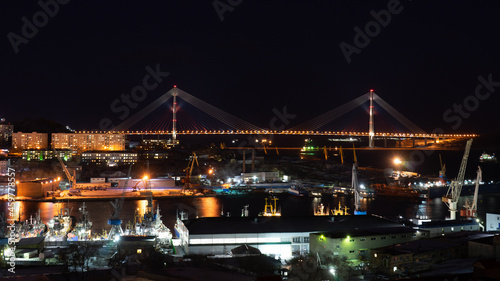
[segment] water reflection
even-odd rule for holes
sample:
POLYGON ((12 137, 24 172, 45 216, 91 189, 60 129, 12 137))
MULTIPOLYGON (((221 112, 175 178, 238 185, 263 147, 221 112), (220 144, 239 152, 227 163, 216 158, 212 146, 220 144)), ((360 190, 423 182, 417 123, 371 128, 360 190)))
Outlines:
MULTIPOLYGON (((267 194, 250 194, 239 196, 169 198, 153 200, 155 210, 159 204, 161 217, 166 226, 172 229, 175 223, 176 212, 183 210, 188 212, 189 218, 202 217, 219 217, 223 208, 225 215, 229 212, 231 216, 240 216, 242 208, 246 205, 250 205, 249 210, 249 216, 255 216, 264 209, 264 204, 267 194)), ((428 217, 433 220, 442 219, 449 215, 448 209, 440 198, 414 201, 400 198, 361 199, 361 210, 366 210, 370 213, 388 217, 396 218, 400 215, 412 219, 418 215, 428 217)), ((281 208, 282 216, 312 216, 316 207, 321 203, 330 213, 333 209, 338 208, 338 204, 349 207, 348 213, 353 213, 353 196, 343 196, 335 197, 328 195, 314 198, 304 197, 298 197, 288 194, 279 194, 277 205, 281 208)), ((58 214, 61 208, 67 208, 71 211, 71 215, 78 219, 80 217, 79 209, 84 202, 36 202, 16 201, 13 219, 29 220, 30 216, 34 217, 40 208, 41 220, 45 223, 58 214)), ((103 228, 109 231, 110 227, 107 222, 113 212, 113 208, 109 201, 85 202, 94 226, 93 230, 100 232, 103 228)), ((500 195, 480 195, 478 202, 478 216, 484 221, 487 212, 494 213, 500 213, 500 195)), ((142 213, 147 209, 147 200, 125 200, 120 216, 123 222, 122 227, 134 219, 134 214, 137 209, 142 213)), ((6 213, 5 218, 10 219, 7 202, 0 202, 0 212, 6 213)), ((458 205, 462 207, 466 198, 461 198, 458 205)))
POLYGON ((204 197, 200 198, 197 198, 193 200, 194 206, 198 211, 198 216, 201 217, 216 217, 221 215, 221 205, 218 198, 214 197, 204 197))

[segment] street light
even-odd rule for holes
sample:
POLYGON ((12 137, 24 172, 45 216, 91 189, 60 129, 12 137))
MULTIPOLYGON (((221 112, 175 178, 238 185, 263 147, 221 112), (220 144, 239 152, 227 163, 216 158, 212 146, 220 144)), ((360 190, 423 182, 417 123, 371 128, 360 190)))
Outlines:
POLYGON ((395 158, 394 160, 394 164, 399 165, 403 162, 398 158, 395 158))

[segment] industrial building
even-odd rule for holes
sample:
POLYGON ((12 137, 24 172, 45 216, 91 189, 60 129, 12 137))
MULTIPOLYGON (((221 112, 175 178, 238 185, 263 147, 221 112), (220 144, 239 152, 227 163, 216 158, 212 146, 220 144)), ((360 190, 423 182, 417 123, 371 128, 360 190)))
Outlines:
POLYGON ((120 188, 136 188, 140 189, 151 188, 153 189, 158 188, 175 188, 175 180, 172 178, 164 178, 146 179, 148 180, 140 179, 118 178, 109 178, 108 181, 113 187, 120 188))
POLYGON ((473 220, 446 220, 444 221, 434 221, 424 222, 420 225, 416 226, 419 230, 424 231, 429 231, 429 237, 432 238, 456 232, 465 231, 479 231, 480 227, 479 223, 473 220))
POLYGON ((371 229, 354 229, 331 232, 322 232, 310 234, 310 252, 322 256, 343 256, 350 260, 354 260, 362 258, 369 258, 371 249, 378 248, 390 245, 403 243, 429 237, 428 233, 416 230, 409 227, 399 226, 401 227, 390 227, 384 228, 378 227, 371 229))
POLYGON ((29 133, 18 132, 12 134, 12 148, 16 150, 35 149, 48 149, 48 133, 39 133, 35 132, 29 133))
POLYGON ((53 150, 31 149, 27 149, 22 151, 22 159, 28 161, 43 161, 48 160, 55 159, 57 154, 62 160, 67 161, 72 157, 72 154, 70 150, 57 150, 56 152, 53 150))
POLYGON ((10 159, 3 159, 5 160, 0 160, 0 176, 5 176, 8 172, 8 168, 10 167, 11 163, 10 159))
POLYGON ((1 118, 0 121, 0 143, 6 143, 11 137, 13 133, 13 128, 14 126, 8 122, 6 122, 4 118, 1 118))
POLYGON ((116 133, 106 133, 83 132, 79 133, 52 133, 52 148, 59 149, 70 149, 73 154, 79 154, 85 151, 99 150, 108 151, 121 151, 125 149, 126 138, 124 134, 116 133))
POLYGON ((37 197, 45 197, 49 191, 54 191, 59 190, 60 179, 55 179, 49 178, 51 179, 43 179, 16 183, 17 196, 36 198, 37 197))
POLYGON ((242 182, 247 183, 254 183, 275 182, 281 182, 283 179, 277 171, 272 171, 274 172, 253 172, 241 173, 241 176, 242 182))
POLYGON ((82 165, 87 165, 106 166, 110 167, 122 165, 126 165, 130 164, 137 163, 138 158, 138 154, 136 152, 122 151, 87 151, 81 154, 81 161, 82 165))
POLYGON ((304 255, 310 252, 310 234, 318 232, 348 232, 353 230, 394 228, 394 230, 401 228, 401 224, 375 216, 316 216, 314 217, 210 217, 189 220, 179 221, 176 228, 176 234, 180 239, 183 250, 189 254, 219 255, 228 253, 233 249, 243 244, 257 248, 264 254, 285 260, 289 259, 295 256, 304 255))
POLYGON ((500 231, 500 214, 486 213, 486 231, 500 231))
MULTIPOLYGON (((431 269, 435 265, 452 259, 471 258, 483 257, 477 253, 485 249, 482 241, 486 238, 493 242, 493 235, 480 232, 461 231, 435 238, 429 239, 424 239, 396 244, 371 250, 370 258, 370 262, 373 268, 380 272, 390 275, 395 274, 413 274, 431 269)), ((495 255, 491 252, 489 257, 495 255)))

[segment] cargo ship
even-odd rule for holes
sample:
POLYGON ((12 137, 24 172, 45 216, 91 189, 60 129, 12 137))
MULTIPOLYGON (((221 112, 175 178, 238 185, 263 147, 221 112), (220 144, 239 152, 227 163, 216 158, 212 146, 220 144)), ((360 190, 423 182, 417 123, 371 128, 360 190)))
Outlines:
POLYGON ((402 197, 413 198, 418 198, 422 197, 422 193, 418 190, 414 189, 410 187, 406 187, 398 184, 392 184, 388 185, 382 184, 374 184, 373 187, 375 191, 375 195, 378 196, 402 197))

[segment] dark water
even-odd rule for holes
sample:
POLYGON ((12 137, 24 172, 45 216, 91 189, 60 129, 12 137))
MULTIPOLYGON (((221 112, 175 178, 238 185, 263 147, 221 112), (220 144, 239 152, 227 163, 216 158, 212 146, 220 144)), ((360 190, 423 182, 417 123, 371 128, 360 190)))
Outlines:
MULTIPOLYGON (((266 194, 249 194, 247 195, 208 197, 199 197, 162 199, 154 200, 155 207, 159 204, 161 216, 166 226, 173 230, 176 213, 180 211, 186 212, 189 218, 202 217, 211 217, 220 216, 223 210, 224 215, 241 216, 241 211, 245 205, 249 205, 249 216, 257 216, 264 208, 266 194)), ((448 216, 447 208, 440 198, 417 200, 402 198, 377 198, 373 199, 363 199, 361 208, 369 213, 391 218, 396 218, 400 216, 407 218, 412 218, 418 215, 427 216, 431 219, 441 220, 448 216)), ((352 197, 335 197, 325 195, 321 198, 299 197, 288 194, 278 194, 277 204, 281 209, 283 216, 298 216, 313 215, 314 207, 321 203, 327 208, 333 209, 338 207, 339 202, 344 206, 351 208, 348 212, 352 212, 352 197)), ((19 217, 23 220, 29 219, 30 215, 34 215, 40 208, 42 221, 46 222, 58 213, 59 208, 66 207, 72 210, 72 216, 79 217, 78 208, 82 206, 83 202, 56 203, 46 202, 24 202, 18 201, 16 203, 15 218, 19 217)), ((103 229, 110 230, 107 221, 114 210, 108 201, 94 201, 85 203, 94 225, 93 230, 99 232, 103 229)), ((494 213, 500 213, 500 194, 480 195, 478 201, 478 214, 480 219, 484 221, 487 212, 494 213)), ((144 210, 147 204, 147 200, 126 200, 121 215, 124 224, 133 219, 135 209, 144 210)), ((7 202, 0 202, 0 209, 7 214, 7 202)), ((459 206, 463 206, 466 198, 472 198, 469 196, 460 198, 459 206)))

